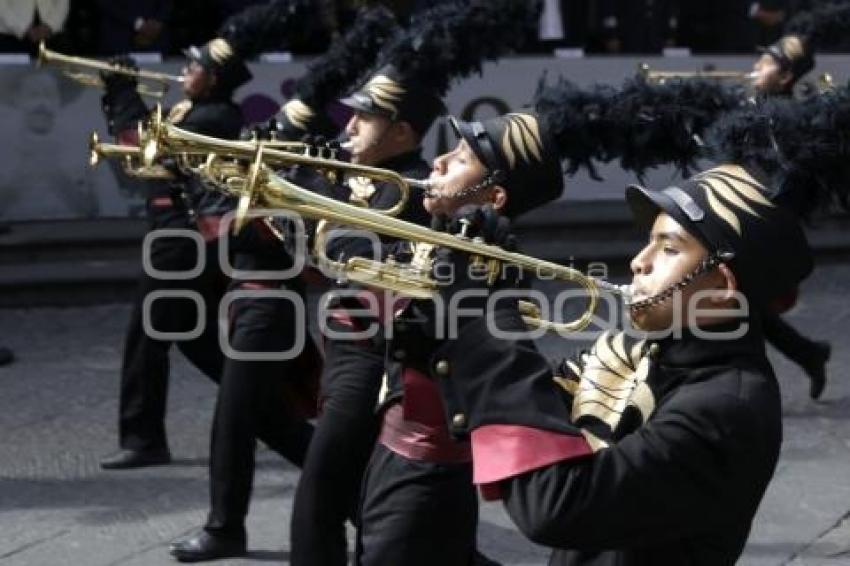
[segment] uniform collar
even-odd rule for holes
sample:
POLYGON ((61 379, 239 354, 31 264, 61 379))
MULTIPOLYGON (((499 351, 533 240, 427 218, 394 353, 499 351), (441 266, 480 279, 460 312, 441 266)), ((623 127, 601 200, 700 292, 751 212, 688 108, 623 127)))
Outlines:
POLYGON ((649 346, 650 357, 663 366, 684 368, 717 365, 729 365, 732 360, 743 358, 765 358, 764 339, 759 321, 752 316, 744 321, 718 324, 704 327, 699 334, 689 329, 683 329, 680 333, 658 340, 651 340, 649 346), (712 338, 724 333, 730 334, 740 328, 743 323, 749 327, 742 336, 735 338, 712 338))

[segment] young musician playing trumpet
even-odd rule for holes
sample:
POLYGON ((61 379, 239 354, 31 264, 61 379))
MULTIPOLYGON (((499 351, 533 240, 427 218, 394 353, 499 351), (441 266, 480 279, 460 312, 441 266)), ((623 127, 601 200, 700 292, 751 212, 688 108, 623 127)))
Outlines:
MULTIPOLYGON (((763 306, 798 283, 812 268, 811 254, 802 230, 792 216, 769 201, 764 186, 748 171, 736 165, 722 165, 701 173, 678 185, 654 192, 634 185, 626 193, 636 221, 648 233, 647 243, 631 262, 633 277, 629 314, 641 340, 616 332, 606 331, 591 348, 553 368, 528 339, 507 339, 492 332, 487 320, 504 332, 524 332, 526 327, 514 301, 499 301, 487 316, 466 321, 455 340, 446 341, 432 354, 423 370, 438 385, 449 414, 461 415, 470 436, 473 480, 489 495, 502 498, 510 517, 532 541, 554 548, 550 565, 669 564, 733 564, 742 553, 754 515, 775 469, 782 437, 779 388, 765 354, 760 319, 763 306)), ((441 289, 442 304, 460 290, 492 291, 484 280, 470 278, 466 253, 438 251, 438 267, 450 267, 457 277, 441 289)), ((496 244, 506 241, 508 231, 478 222, 468 232, 496 244)), ((494 287, 510 287, 513 282, 501 280, 494 287)))

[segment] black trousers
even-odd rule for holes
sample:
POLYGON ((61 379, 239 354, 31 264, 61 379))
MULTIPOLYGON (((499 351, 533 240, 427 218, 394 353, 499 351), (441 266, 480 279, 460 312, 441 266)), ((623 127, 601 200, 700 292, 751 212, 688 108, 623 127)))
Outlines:
MULTIPOLYGON (((143 305, 146 296, 153 292, 172 290, 191 290, 199 293, 203 299, 207 324, 198 338, 186 341, 177 341, 176 345, 189 361, 214 381, 218 381, 224 359, 218 346, 216 320, 218 304, 225 286, 217 258, 217 242, 206 244, 206 261, 200 276, 187 280, 165 280, 154 278, 143 272, 140 277, 125 340, 121 377, 119 409, 119 442, 123 449, 158 449, 167 447, 167 438, 164 425, 169 376, 169 350, 174 342, 152 338, 146 331, 143 322, 143 305)), ((183 298, 159 298, 150 305, 150 325, 158 332, 187 332, 195 328, 199 316, 198 307, 192 300, 183 298)), ((191 270, 197 264, 198 254, 196 243, 186 238, 157 238, 151 246, 150 263, 157 270, 170 272, 191 270)), ((171 210, 154 219, 152 228, 191 229, 185 214, 171 210)))
POLYGON ((379 443, 375 447, 366 470, 361 512, 361 526, 358 532, 357 566, 383 566, 401 564, 408 566, 468 566, 473 563, 476 545, 476 531, 478 516, 478 501, 472 481, 472 464, 440 464, 410 460, 393 452, 379 443))
MULTIPOLYGON (((344 566, 348 563, 345 524, 347 518, 355 519, 363 475, 378 432, 378 421, 375 410, 384 369, 384 341, 376 338, 368 341, 328 340, 325 345, 325 364, 321 382, 322 406, 315 433, 304 464, 294 500, 290 539, 291 547, 290 562, 293 566, 320 565, 344 566)), ((338 331, 344 330, 331 323, 331 328, 338 331)))
MULTIPOLYGON (((226 357, 217 397, 211 442, 210 465, 210 487, 211 507, 205 529, 215 535, 230 538, 245 537, 244 520, 248 510, 254 475, 256 439, 260 439, 272 449, 297 466, 303 463, 314 427, 303 416, 299 416, 287 401, 287 380, 299 379, 297 361, 242 361, 226 357)), ((292 347, 296 332, 307 332, 306 327, 296 329, 293 304, 285 300, 266 298, 244 298, 234 302, 231 311, 229 343, 237 352, 284 352, 292 347)))
POLYGON ((796 329, 778 314, 770 312, 764 312, 761 317, 765 339, 785 356, 799 365, 805 368, 819 361, 822 354, 816 342, 799 333, 796 329))

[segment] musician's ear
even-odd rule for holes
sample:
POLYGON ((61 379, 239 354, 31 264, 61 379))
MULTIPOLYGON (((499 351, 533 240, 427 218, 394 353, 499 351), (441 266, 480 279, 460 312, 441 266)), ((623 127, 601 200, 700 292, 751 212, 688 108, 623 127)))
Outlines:
POLYGON ((508 195, 506 189, 500 185, 495 185, 491 187, 489 192, 490 196, 489 201, 495 209, 501 212, 507 204, 508 195))

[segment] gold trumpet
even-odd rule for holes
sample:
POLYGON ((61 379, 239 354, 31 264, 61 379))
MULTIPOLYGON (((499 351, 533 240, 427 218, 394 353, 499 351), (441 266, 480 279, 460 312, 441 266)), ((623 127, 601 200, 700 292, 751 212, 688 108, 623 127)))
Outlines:
POLYGON ((184 79, 180 76, 150 71, 132 69, 92 59, 75 56, 65 55, 46 48, 45 43, 41 42, 38 49, 37 66, 54 65, 59 66, 64 75, 84 85, 103 88, 104 84, 102 79, 94 72, 86 72, 79 69, 119 74, 134 77, 141 81, 147 81, 159 85, 157 88, 148 84, 138 84, 137 91, 140 95, 158 98, 162 98, 167 91, 171 82, 183 83, 184 79))
MULTIPOLYGON (((438 245, 471 254, 476 262, 485 262, 491 273, 505 265, 516 266, 541 276, 577 284, 586 291, 588 299, 586 308, 582 315, 570 322, 554 322, 542 319, 535 304, 523 300, 520 307, 525 321, 529 326, 562 332, 580 331, 589 325, 598 304, 600 289, 625 296, 628 288, 592 278, 575 269, 516 253, 485 243, 480 239, 440 232, 396 218, 389 218, 377 211, 337 201, 302 188, 272 172, 264 163, 269 161, 264 147, 261 143, 255 150, 254 159, 247 176, 226 184, 227 189, 239 195, 234 228, 238 230, 244 222, 250 209, 256 207, 284 209, 305 217, 331 223, 341 224, 399 239, 417 243, 416 255, 424 248, 426 253, 438 245)), ((325 238, 317 236, 314 253, 322 264, 333 269, 340 278, 379 289, 392 291, 405 296, 422 299, 434 298, 437 294, 438 283, 430 275, 430 262, 414 261, 409 264, 390 260, 382 262, 354 256, 343 261, 330 260, 324 252, 325 238)), ((226 154, 228 149, 223 146, 219 149, 226 154)))
POLYGON ((703 79, 726 80, 742 82, 750 82, 756 77, 755 73, 751 72, 702 70, 700 71, 664 71, 654 70, 646 63, 640 63, 638 66, 638 75, 648 82, 659 84, 664 84, 667 80, 684 79, 703 79))
POLYGON ((409 199, 411 187, 426 190, 431 186, 427 181, 406 178, 394 171, 337 160, 331 150, 318 149, 318 156, 310 155, 311 146, 291 142, 269 141, 236 141, 224 140, 187 131, 161 120, 155 113, 141 139, 144 138, 142 150, 145 163, 150 164, 161 153, 178 154, 213 154, 217 156, 250 162, 254 159, 258 148, 262 148, 263 163, 275 167, 288 167, 296 165, 311 167, 325 173, 335 174, 339 172, 348 175, 367 178, 373 181, 389 182, 399 189, 399 199, 392 207, 374 212, 384 216, 396 216, 403 210, 409 199))
POLYGON ((158 164, 145 165, 142 160, 142 149, 138 146, 100 142, 97 132, 92 132, 89 141, 89 163, 92 167, 97 166, 102 159, 115 159, 120 161, 123 171, 129 176, 143 179, 158 180, 171 180, 175 178, 172 172, 158 164))

